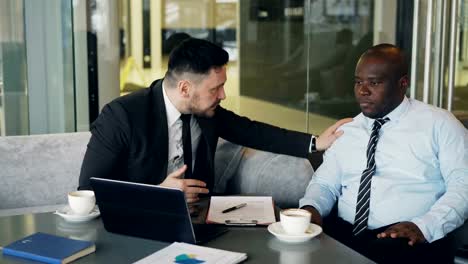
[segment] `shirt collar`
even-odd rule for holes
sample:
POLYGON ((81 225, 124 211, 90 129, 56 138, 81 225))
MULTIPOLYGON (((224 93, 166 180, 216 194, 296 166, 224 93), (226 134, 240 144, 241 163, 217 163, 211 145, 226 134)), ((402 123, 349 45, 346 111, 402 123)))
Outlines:
POLYGON ((181 115, 181 114, 176 108, 170 100, 166 93, 165 88, 164 82, 163 80, 162 86, 164 102, 165 103, 168 126, 169 127, 170 127, 178 120, 181 115))
MULTIPOLYGON (((402 99, 404 100, 392 111, 385 116, 385 117, 389 117, 391 123, 396 122, 401 118, 404 113, 406 113, 410 105, 410 103, 407 97, 406 96, 402 99)), ((375 120, 376 119, 374 119, 364 116, 364 117, 366 124, 367 127, 371 128, 375 120)))

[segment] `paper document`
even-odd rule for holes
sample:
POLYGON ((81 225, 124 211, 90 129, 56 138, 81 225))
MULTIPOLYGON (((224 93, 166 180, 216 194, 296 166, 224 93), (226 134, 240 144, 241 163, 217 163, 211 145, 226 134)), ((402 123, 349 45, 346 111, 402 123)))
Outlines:
POLYGON ((206 222, 211 223, 225 224, 228 221, 243 223, 247 223, 250 221, 256 221, 256 224, 261 225, 267 225, 276 222, 274 210, 273 200, 271 196, 212 196, 211 198, 209 210, 206 222))
POLYGON ((245 253, 241 253, 194 245, 183 243, 174 242, 169 246, 150 255, 134 263, 135 264, 171 263, 195 263, 218 264, 233 264, 238 263, 246 259, 247 255, 245 253))

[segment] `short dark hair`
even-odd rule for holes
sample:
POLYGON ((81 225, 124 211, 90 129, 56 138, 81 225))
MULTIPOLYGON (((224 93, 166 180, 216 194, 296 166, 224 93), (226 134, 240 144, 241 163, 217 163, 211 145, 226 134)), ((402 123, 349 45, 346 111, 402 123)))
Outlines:
POLYGON ((184 32, 176 32, 168 37, 162 44, 163 48, 163 54, 167 55, 171 53, 172 50, 176 47, 182 42, 187 39, 191 38, 192 37, 188 34, 184 32))
POLYGON ((362 54, 361 58, 366 57, 375 57, 382 58, 388 61, 392 65, 393 69, 393 74, 396 79, 397 80, 402 77, 409 74, 408 73, 409 68, 408 64, 408 60, 403 50, 393 44, 383 43, 384 44, 379 44, 370 48, 362 54))
POLYGON ((168 64, 168 68, 166 76, 170 78, 183 73, 206 74, 213 68, 221 67, 227 64, 229 57, 228 53, 220 47, 208 41, 194 38, 189 38, 178 45, 170 54, 168 64))

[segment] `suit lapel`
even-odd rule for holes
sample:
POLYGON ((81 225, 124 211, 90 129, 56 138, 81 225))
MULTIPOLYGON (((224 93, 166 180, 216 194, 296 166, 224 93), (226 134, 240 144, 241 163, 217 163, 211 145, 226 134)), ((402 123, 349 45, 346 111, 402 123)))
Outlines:
MULTIPOLYGON (((213 184, 214 160, 213 160, 217 142, 217 138, 215 130, 215 125, 211 118, 207 118, 197 117, 198 123, 202 132, 202 139, 199 144, 205 144, 205 155, 204 159, 200 159, 200 161, 205 160, 207 163, 199 167, 202 171, 197 172, 202 175, 200 176, 208 177, 204 180, 206 180, 209 188, 211 189, 213 184)), ((196 164, 199 159, 197 156, 196 164)))
POLYGON ((156 167, 158 170, 154 176, 155 183, 159 183, 163 181, 167 175, 168 147, 168 133, 167 118, 163 94, 162 89, 162 79, 154 82, 151 86, 153 96, 153 100, 154 104, 152 109, 153 113, 154 120, 152 120, 153 124, 153 132, 151 133, 154 138, 153 153, 159 153, 157 163, 160 165, 156 167))

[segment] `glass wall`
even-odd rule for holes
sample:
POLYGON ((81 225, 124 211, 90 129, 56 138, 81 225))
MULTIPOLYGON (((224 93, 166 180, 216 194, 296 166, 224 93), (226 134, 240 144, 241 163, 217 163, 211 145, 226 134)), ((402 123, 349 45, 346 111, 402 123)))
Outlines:
POLYGON ((16 135, 27 134, 29 131, 29 125, 27 88, 26 45, 24 27, 24 6, 23 1, 1 1, 0 4, 0 97, 0 129, 1 135, 16 135))
POLYGON ((359 112, 353 94, 354 66, 359 55, 374 43, 402 43, 399 38, 405 38, 404 48, 411 54, 410 47, 416 51, 412 54, 412 88, 410 96, 463 114, 467 112, 468 90, 467 0, 430 1, 378 0, 120 0, 95 0, 91 1, 71 0, 3 0, 0 4, 0 134, 7 135, 65 132, 88 129, 90 108, 97 114, 103 105, 117 96, 117 85, 123 94, 147 87, 151 82, 164 76, 169 51, 188 35, 209 40, 223 47, 230 55, 226 88, 227 98, 221 105, 253 119, 296 130, 318 133, 341 117, 352 116, 359 112), (455 38, 453 42, 442 35, 450 33, 452 17, 456 20, 455 38), (97 53, 96 65, 88 67, 90 55, 97 53), (120 57, 120 85, 115 83, 119 65, 114 62, 120 57), (87 105, 94 98, 91 90, 99 97, 99 105, 87 105), (398 12, 406 10, 408 20, 402 20, 398 12), (99 78, 89 78, 95 69, 99 71, 99 78), (96 15, 96 10, 111 13, 107 16, 96 15), (417 17, 416 24, 412 25, 412 17, 417 17), (89 37, 95 33, 95 44, 89 37), (425 87, 440 87, 429 91, 425 87))
POLYGON ((10 0, 0 1, 0 34, 1 38, 0 45, 1 58, 0 63, 0 89, 1 101, 0 121, 2 135, 19 135, 66 132, 76 131, 75 116, 73 47, 72 1, 51 0, 47 1, 26 0, 22 1, 10 0))
POLYGON ((121 74, 121 87, 123 94, 147 86, 155 79, 163 77, 167 62, 167 56, 172 48, 188 35, 209 40, 221 46, 229 52, 228 79, 226 86, 227 99, 222 103, 225 107, 254 119, 297 130, 318 133, 338 118, 355 115, 358 111, 352 92, 355 62, 359 55, 373 43, 374 23, 372 17, 374 5, 372 0, 338 1, 284 0, 206 0, 200 1, 178 0, 151 0, 137 1, 121 0, 122 11, 121 28, 124 41, 121 74), (151 42, 161 42, 160 49, 152 49, 150 55, 144 47, 148 34, 151 34, 151 42), (161 20, 149 25, 143 24, 148 1, 151 19, 155 17, 161 20), (150 68, 145 64, 144 57, 153 58, 150 68))
POLYGON ((318 1, 246 0, 241 2, 240 43, 240 91, 241 95, 255 98, 312 114, 303 116, 313 119, 311 126, 313 132, 318 123, 324 122, 323 118, 335 119, 356 114, 358 110, 352 91, 354 76, 354 67, 357 59, 364 50, 372 45, 373 40, 372 1, 318 1))
POLYGON ((427 103, 450 110, 468 126, 468 40, 467 36, 468 30, 468 0, 448 0, 446 1, 415 1, 414 15, 417 19, 413 31, 413 48, 416 52, 412 54, 412 83, 411 96, 427 103))
POLYGON ((457 36, 455 58, 456 56, 456 64, 454 68, 455 72, 453 96, 453 99, 451 107, 455 114, 465 121, 466 125, 468 125, 468 0, 460 0, 459 5, 459 20, 456 26, 456 31, 457 36))

